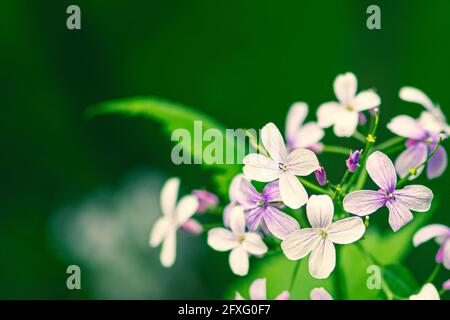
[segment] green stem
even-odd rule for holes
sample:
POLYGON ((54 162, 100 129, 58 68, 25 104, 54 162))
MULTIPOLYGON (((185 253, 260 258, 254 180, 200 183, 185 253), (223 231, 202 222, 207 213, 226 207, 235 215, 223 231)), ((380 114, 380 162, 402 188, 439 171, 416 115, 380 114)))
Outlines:
POLYGON ((340 154, 348 156, 350 151, 349 150, 349 149, 343 147, 337 146, 324 145, 322 151, 322 152, 327 153, 331 153, 340 154))
POLYGON ((430 283, 432 283, 441 270, 442 268, 442 264, 437 264, 430 275, 425 282, 425 284, 430 283))
POLYGON ((358 140, 363 143, 367 142, 366 141, 366 140, 365 136, 361 133, 357 131, 356 130, 352 136, 354 138, 357 140, 358 140))
MULTIPOLYGON (((337 299, 344 300, 346 295, 345 290, 345 275, 343 271, 339 266, 334 274, 335 278, 335 284, 337 299)), ((336 248, 336 254, 338 257, 341 250, 341 249, 338 245, 336 248)))
POLYGON ((404 137, 394 137, 380 144, 375 147, 375 150, 382 151, 383 151, 391 147, 400 143, 402 143, 406 140, 405 139, 404 137))
POLYGON ((326 190, 310 182, 303 178, 298 177, 298 178, 303 185, 308 188, 314 191, 331 196, 332 196, 332 194, 326 190))
POLYGON ((257 139, 251 132, 246 129, 245 130, 245 134, 249 137, 249 141, 252 146, 256 150, 261 154, 267 156, 268 156, 268 154, 266 150, 260 145, 257 143, 257 139))
POLYGON ((289 292, 292 296, 292 291, 294 287, 295 281, 298 273, 301 266, 301 263, 302 259, 301 259, 299 260, 298 260, 294 268, 293 274, 292 274, 289 287, 289 292))

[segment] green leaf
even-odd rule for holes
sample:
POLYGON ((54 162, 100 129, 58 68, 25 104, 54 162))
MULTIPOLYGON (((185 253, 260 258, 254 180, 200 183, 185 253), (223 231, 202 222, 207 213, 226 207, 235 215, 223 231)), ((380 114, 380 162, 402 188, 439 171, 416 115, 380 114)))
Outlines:
POLYGON ((416 280, 410 271, 405 267, 399 264, 398 264, 384 266, 382 274, 384 279, 389 288, 396 296, 404 298, 408 297, 416 292, 420 288, 416 280))
MULTIPOLYGON (((205 164, 205 155, 204 151, 209 142, 203 142, 203 135, 198 137, 199 132, 194 132, 194 128, 201 129, 201 134, 210 129, 214 129, 218 130, 222 133, 222 137, 225 137, 225 127, 220 123, 207 115, 192 108, 176 103, 154 97, 138 97, 111 101, 98 104, 87 109, 86 118, 92 118, 100 115, 115 114, 130 116, 139 116, 146 117, 161 123, 166 134, 170 137, 174 130, 182 128, 188 130, 191 138, 187 141, 183 139, 179 142, 183 147, 193 158, 203 162, 202 167, 208 170, 212 170, 212 179, 218 189, 215 191, 224 196, 227 194, 229 184, 232 178, 240 171, 240 167, 235 164, 205 164), (198 142, 202 144, 198 147, 193 145, 198 142), (197 121, 202 121, 196 126, 193 124, 197 121)), ((228 150, 232 150, 235 155, 235 141, 223 138, 224 145, 223 154, 228 150)), ((171 143, 170 138, 167 143, 171 143)))

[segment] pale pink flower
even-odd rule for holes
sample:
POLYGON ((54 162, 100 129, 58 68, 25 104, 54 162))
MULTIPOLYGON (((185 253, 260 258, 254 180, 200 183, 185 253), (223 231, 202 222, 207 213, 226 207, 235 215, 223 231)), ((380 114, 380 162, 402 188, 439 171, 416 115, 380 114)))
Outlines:
POLYGON ((328 102, 321 105, 317 112, 318 123, 321 127, 325 128, 333 126, 335 135, 341 137, 349 137, 353 135, 356 130, 358 124, 360 112, 374 108, 380 105, 381 101, 379 96, 374 91, 370 90, 363 91, 357 94, 357 79, 353 73, 348 72, 337 76, 334 82, 334 92, 339 102, 328 102))
POLYGON ((409 296, 409 300, 440 300, 439 292, 438 291, 434 285, 430 283, 428 283, 423 286, 419 292, 419 293, 409 296))
POLYGON ((334 244, 345 244, 352 243, 360 239, 363 235, 365 231, 365 227, 361 218, 357 217, 352 217, 333 222, 334 206, 330 197, 326 195, 312 195, 307 203, 306 210, 307 216, 312 228, 306 228, 295 231, 288 235, 282 242, 281 247, 287 258, 291 260, 297 260, 306 256, 311 253, 309 260, 309 271, 312 276, 319 279, 327 278, 334 269, 336 261, 336 256, 334 244))
POLYGON ((432 239, 434 239, 439 246, 435 259, 437 263, 443 263, 446 269, 450 269, 450 229, 446 226, 438 224, 433 224, 424 227, 418 230, 415 234, 413 238, 413 243, 415 247, 416 247, 423 243, 432 239))
MULTIPOLYGON (((249 290, 250 300, 267 300, 266 284, 266 280, 267 279, 264 278, 260 279, 256 279, 251 285, 249 290)), ((277 296, 274 300, 288 300, 290 295, 288 291, 283 291, 282 293, 277 296)), ((242 295, 238 292, 236 292, 235 299, 236 300, 245 300, 242 295)))
POLYGON ((311 292, 310 295, 311 300, 334 300, 327 290, 322 287, 318 288, 314 288, 311 292))
POLYGON ((391 160, 382 152, 376 151, 369 156, 366 163, 366 168, 369 175, 380 189, 378 191, 366 190, 355 191, 345 196, 343 201, 344 211, 361 216, 369 215, 385 205, 389 211, 389 224, 394 231, 397 231, 413 219, 413 216, 410 210, 421 212, 425 212, 429 210, 433 197, 433 193, 429 188, 419 185, 409 185, 402 189, 396 189, 397 178, 394 166, 391 160))
POLYGON ((153 226, 149 240, 150 246, 155 247, 162 243, 162 249, 161 251, 160 260, 163 266, 168 267, 172 266, 176 257, 176 231, 186 223, 194 215, 198 208, 198 199, 193 195, 187 195, 181 198, 177 204, 178 191, 180 182, 178 178, 170 178, 164 185, 161 191, 160 200, 161 208, 163 216, 158 219, 153 226))
POLYGON ((248 179, 263 182, 270 182, 275 180, 279 180, 279 188, 282 201, 290 208, 297 209, 306 203, 308 199, 308 194, 301 183, 296 176, 305 176, 310 174, 319 168, 319 163, 315 153, 307 149, 296 149, 289 153, 287 151, 283 139, 279 130, 273 123, 268 123, 261 131, 261 136, 262 144, 269 153, 270 157, 255 153, 247 155, 243 160, 244 165, 243 172, 248 179))
POLYGON ((249 255, 253 255, 260 256, 266 253, 268 249, 259 234, 255 232, 246 232, 245 227, 245 220, 243 208, 238 206, 233 208, 230 215, 230 226, 231 230, 224 228, 214 228, 209 231, 207 241, 209 246, 218 251, 231 251, 229 258, 229 262, 232 272, 241 276, 247 275, 249 268, 249 255))

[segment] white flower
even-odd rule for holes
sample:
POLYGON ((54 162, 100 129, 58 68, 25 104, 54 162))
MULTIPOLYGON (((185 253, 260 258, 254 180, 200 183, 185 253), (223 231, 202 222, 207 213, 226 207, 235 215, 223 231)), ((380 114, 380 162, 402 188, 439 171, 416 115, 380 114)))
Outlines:
POLYGON ((349 137, 355 132, 359 119, 359 112, 377 107, 381 102, 380 98, 374 91, 370 90, 363 91, 357 94, 357 79, 353 73, 348 72, 337 76, 334 82, 334 92, 339 102, 328 102, 321 105, 317 111, 318 123, 323 129, 334 125, 334 133, 340 137, 349 137))
POLYGON ((365 231, 365 227, 361 218, 357 217, 352 217, 333 222, 334 208, 333 203, 330 197, 326 195, 312 195, 309 200, 306 207, 307 216, 312 228, 306 228, 295 231, 288 235, 286 239, 282 242, 281 247, 287 258, 291 260, 297 260, 302 258, 311 253, 309 260, 309 271, 312 276, 319 279, 327 278, 335 268, 336 256, 334 243, 341 244, 347 244, 352 243, 360 239, 363 235, 365 231))
MULTIPOLYGON (((260 279, 256 279, 251 285, 249 291, 250 299, 253 300, 267 300, 266 280, 267 279, 264 278, 260 279)), ((288 300, 290 296, 289 292, 285 290, 276 297, 275 300, 288 300)), ((235 299, 236 300, 245 300, 245 298, 238 292, 236 292, 235 299)))
POLYGON ((162 265, 166 267, 172 266, 176 257, 176 232, 197 210, 199 204, 196 196, 192 195, 187 195, 181 198, 177 205, 177 199, 180 182, 178 178, 171 178, 163 186, 160 197, 161 208, 164 215, 156 221, 150 234, 150 246, 155 247, 159 245, 162 241, 162 248, 160 258, 162 265))
POLYGON ((310 174, 319 168, 319 164, 316 154, 310 150, 297 148, 288 154, 281 133, 273 123, 269 123, 261 129, 261 140, 270 157, 255 153, 247 155, 243 160, 244 165, 243 172, 248 179, 263 182, 270 182, 279 179, 279 188, 282 201, 290 208, 297 209, 306 203, 308 199, 308 194, 301 183, 296 176, 305 176, 310 174))
POLYGON ((409 298, 409 300, 440 300, 440 297, 438 292, 436 288, 433 284, 429 283, 426 283, 422 288, 418 294, 412 295, 409 298))
POLYGON ((209 231, 207 241, 209 246, 218 251, 231 251, 229 258, 229 262, 232 272, 241 276, 247 275, 249 268, 249 254, 261 256, 266 253, 268 249, 262 240, 261 236, 257 233, 253 232, 246 232, 245 227, 245 220, 243 208, 239 206, 233 208, 230 214, 230 225, 231 231, 224 228, 214 228, 209 231))

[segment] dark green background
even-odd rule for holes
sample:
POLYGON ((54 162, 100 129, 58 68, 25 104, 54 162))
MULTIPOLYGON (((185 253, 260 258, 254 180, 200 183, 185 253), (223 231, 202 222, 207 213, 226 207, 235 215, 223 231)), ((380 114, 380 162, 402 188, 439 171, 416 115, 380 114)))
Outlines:
MULTIPOLYGON (((92 298, 88 285, 80 292, 69 292, 65 287, 67 262, 57 252, 48 228, 51 214, 66 203, 87 196, 102 185, 116 186, 133 168, 146 166, 183 177, 186 188, 204 185, 195 166, 174 168, 170 161, 170 145, 155 123, 147 120, 107 117, 87 122, 82 115, 88 106, 105 100, 141 95, 156 95, 195 107, 216 118, 228 127, 259 127, 272 120, 282 128, 289 104, 298 100, 306 101, 314 111, 320 103, 333 99, 332 82, 337 74, 352 70, 357 75, 360 88, 375 87, 383 100, 380 139, 391 137, 385 126, 392 116, 402 113, 419 114, 421 107, 398 100, 398 89, 404 85, 412 85, 422 89, 448 113, 450 104, 449 88, 450 60, 450 2, 446 0, 418 1, 298 1, 193 0, 137 1, 17 1, 7 0, 0 3, 1 28, 0 73, 1 114, 0 119, 1 154, 0 247, 0 298, 92 298), (68 4, 79 4, 82 12, 82 31, 70 31, 65 27, 68 4), (366 8, 370 3, 381 6, 382 30, 369 31, 366 27, 366 8)), ((207 267, 203 292, 179 293, 175 287, 173 297, 220 298, 226 289, 211 280, 223 273, 222 283, 234 280, 224 263, 226 259, 222 255, 218 264, 207 267)), ((414 251, 407 262, 421 282, 429 274, 436 245, 430 244, 414 251)), ((448 170, 444 176, 428 184, 443 202, 434 219, 449 224, 448 170)), ((334 138, 330 130, 324 141, 331 144, 352 144, 351 140, 334 138)), ((342 175, 344 167, 330 171, 331 178, 342 175)), ((205 264, 208 254, 199 254, 198 265, 205 264)))

